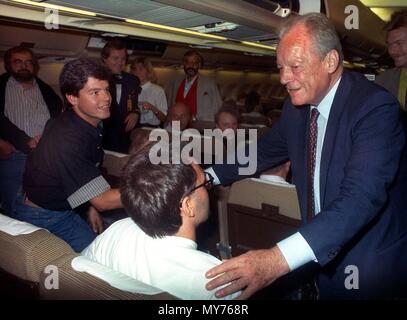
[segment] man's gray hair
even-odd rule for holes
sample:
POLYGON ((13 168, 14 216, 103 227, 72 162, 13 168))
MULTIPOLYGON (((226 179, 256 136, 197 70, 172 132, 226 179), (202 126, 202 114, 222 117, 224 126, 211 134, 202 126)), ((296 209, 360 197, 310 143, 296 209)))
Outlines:
POLYGON ((280 39, 289 31, 295 26, 302 24, 306 26, 311 37, 314 47, 322 60, 331 50, 336 50, 339 55, 340 62, 342 62, 344 58, 343 56, 342 47, 337 33, 333 25, 326 16, 320 13, 308 13, 308 14, 292 18, 285 23, 279 31, 279 37, 280 39))

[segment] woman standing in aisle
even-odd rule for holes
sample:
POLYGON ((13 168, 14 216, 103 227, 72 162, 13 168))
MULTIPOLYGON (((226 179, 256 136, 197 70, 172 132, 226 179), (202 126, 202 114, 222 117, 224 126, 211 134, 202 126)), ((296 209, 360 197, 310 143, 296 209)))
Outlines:
POLYGON ((138 57, 131 63, 131 72, 139 78, 142 90, 139 96, 140 122, 141 125, 154 126, 158 126, 165 121, 168 107, 164 90, 156 84, 156 76, 150 60, 146 57, 138 57))

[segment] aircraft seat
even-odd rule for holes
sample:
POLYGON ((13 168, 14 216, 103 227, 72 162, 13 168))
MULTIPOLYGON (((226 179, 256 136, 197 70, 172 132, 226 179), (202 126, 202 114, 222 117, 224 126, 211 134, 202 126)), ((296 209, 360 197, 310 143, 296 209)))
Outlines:
POLYGON ((128 154, 124 154, 108 150, 104 150, 105 154, 103 162, 103 167, 106 171, 106 173, 110 176, 120 177, 121 175, 121 171, 123 167, 127 162, 129 157, 128 154))
POLYGON ((171 300, 176 298, 165 292, 136 280, 128 276, 92 261, 87 258, 76 253, 73 253, 63 256, 52 263, 58 270, 59 289, 49 289, 50 279, 49 281, 50 274, 43 270, 40 275, 39 290, 41 299, 54 300, 122 300, 171 300))
POLYGON ((257 249, 269 248, 286 237, 291 235, 296 232, 301 223, 301 219, 299 205, 295 186, 278 185, 258 179, 252 178, 248 178, 232 184, 227 204, 227 225, 228 235, 233 257, 250 250, 257 249))
POLYGON ((26 222, 22 222, 0 214, 0 296, 31 299, 117 299, 140 300, 175 299, 172 295, 166 293, 128 277, 120 273, 93 262, 75 252, 66 242, 44 229, 38 228, 26 222), (72 267, 77 259, 88 260, 82 262, 82 267, 76 261, 77 267, 72 267))
MULTIPOLYGON (((40 277, 40 272, 52 261, 72 251, 72 248, 62 240, 50 234, 47 230, 35 228, 30 233, 24 234, 14 234, 9 228, 16 220, 10 218, 0 214, 0 272, 2 280, 0 282, 1 291, 0 295, 12 297, 33 298, 38 298, 38 285, 40 277)), ((12 229, 16 230, 13 225, 12 229)), ((24 230, 21 232, 29 232, 24 230)))
POLYGON ((219 240, 220 240, 217 244, 217 248, 219 255, 222 259, 226 259, 230 258, 231 254, 231 248, 229 244, 228 219, 227 221, 227 203, 229 198, 230 190, 230 186, 223 186, 219 185, 214 188, 214 192, 215 196, 218 215, 219 235, 219 240))

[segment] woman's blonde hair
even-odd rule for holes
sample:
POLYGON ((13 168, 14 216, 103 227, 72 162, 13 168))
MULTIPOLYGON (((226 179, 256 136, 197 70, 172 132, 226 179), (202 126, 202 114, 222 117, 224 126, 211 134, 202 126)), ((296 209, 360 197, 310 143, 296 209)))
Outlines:
POLYGON ((136 67, 137 64, 141 64, 147 71, 147 77, 150 82, 155 83, 157 82, 157 77, 151 62, 148 57, 136 57, 131 64, 131 70, 134 71, 136 67))

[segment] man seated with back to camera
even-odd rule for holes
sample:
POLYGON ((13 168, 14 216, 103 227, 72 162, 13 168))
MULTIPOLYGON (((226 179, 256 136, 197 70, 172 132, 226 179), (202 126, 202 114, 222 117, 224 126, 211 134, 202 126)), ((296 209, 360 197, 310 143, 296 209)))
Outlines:
MULTIPOLYGON (((207 189, 212 185, 212 177, 205 175, 202 169, 196 164, 172 164, 153 164, 149 158, 150 148, 155 144, 154 142, 147 145, 136 153, 132 154, 124 170, 121 192, 121 198, 125 209, 130 217, 118 221, 112 225, 81 253, 90 259, 143 282, 166 291, 181 299, 216 299, 213 292, 208 291, 204 288, 206 283, 205 272, 212 267, 218 265, 221 261, 210 255, 197 250, 196 235, 196 228, 208 219, 209 209, 209 199, 207 189)), ((238 295, 226 296, 228 300, 238 295)))
POLYGON ((90 211, 88 218, 93 229, 77 214, 77 210, 89 203, 99 211, 105 211, 121 207, 119 189, 112 189, 106 180, 102 176, 99 168, 103 158, 101 121, 110 116, 110 109, 111 97, 109 90, 109 79, 111 75, 108 69, 99 63, 90 59, 78 59, 65 64, 59 79, 61 90, 65 103, 70 106, 68 110, 55 119, 51 119, 47 124, 42 137, 37 147, 28 157, 23 181, 24 197, 16 207, 15 218, 38 226, 47 229, 70 244, 75 251, 80 252, 91 242, 102 229, 102 221, 96 210, 90 211))
POLYGON ((260 179, 279 186, 295 186, 287 181, 289 180, 288 177, 290 171, 291 161, 287 161, 283 163, 264 172, 260 175, 260 179))

